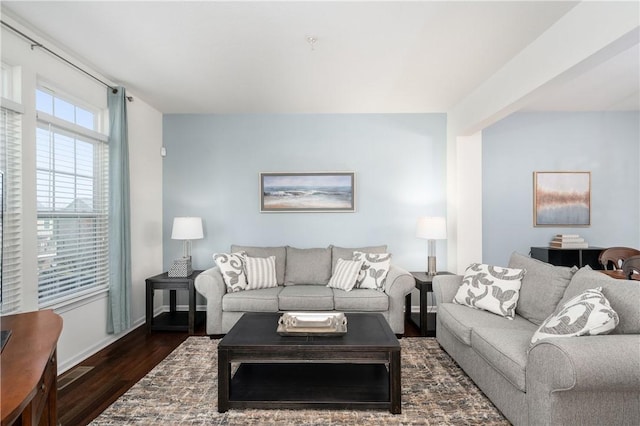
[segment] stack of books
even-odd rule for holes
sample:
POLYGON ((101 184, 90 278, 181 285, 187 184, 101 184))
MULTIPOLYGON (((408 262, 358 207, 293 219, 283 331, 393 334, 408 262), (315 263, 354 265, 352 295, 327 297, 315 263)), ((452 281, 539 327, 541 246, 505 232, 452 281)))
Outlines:
POLYGON ((588 248, 589 246, 587 242, 577 234, 557 234, 550 243, 550 247, 555 248, 588 248))

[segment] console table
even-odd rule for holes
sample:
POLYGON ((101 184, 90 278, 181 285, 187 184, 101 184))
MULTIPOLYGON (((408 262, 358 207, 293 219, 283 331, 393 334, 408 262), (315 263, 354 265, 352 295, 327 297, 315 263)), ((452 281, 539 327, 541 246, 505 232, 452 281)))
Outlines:
POLYGON ((2 317, 2 330, 10 329, 12 333, 0 356, 1 371, 0 402, 1 426, 16 424, 29 425, 57 425, 57 365, 56 352, 57 342, 62 330, 62 318, 51 310, 40 311, 11 315, 2 317))
POLYGON ((531 247, 530 250, 531 257, 557 266, 566 266, 570 267, 575 266, 581 267, 588 265, 593 269, 604 269, 599 262, 599 255, 604 248, 598 247, 593 247, 578 249, 543 247, 531 247))

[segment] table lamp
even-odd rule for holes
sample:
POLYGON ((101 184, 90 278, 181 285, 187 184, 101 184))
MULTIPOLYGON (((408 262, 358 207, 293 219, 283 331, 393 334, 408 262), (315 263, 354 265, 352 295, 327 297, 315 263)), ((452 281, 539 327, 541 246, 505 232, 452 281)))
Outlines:
POLYGON ((186 277, 192 274, 191 257, 191 240, 203 238, 203 234, 202 221, 200 217, 175 217, 173 223, 171 238, 177 240, 183 240, 183 257, 175 260, 169 271, 169 277, 186 277))
POLYGON ((428 251, 427 274, 432 276, 436 274, 436 251, 435 240, 440 239, 446 239, 446 217, 420 217, 417 224, 416 237, 428 240, 428 251))

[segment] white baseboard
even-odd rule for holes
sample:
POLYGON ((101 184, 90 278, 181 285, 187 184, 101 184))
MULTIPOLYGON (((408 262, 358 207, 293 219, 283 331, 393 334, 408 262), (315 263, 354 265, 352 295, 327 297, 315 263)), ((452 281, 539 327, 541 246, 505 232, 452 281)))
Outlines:
POLYGON ((60 375, 72 368, 96 353, 110 345, 131 332, 141 325, 145 323, 146 319, 143 317, 135 320, 130 329, 116 335, 110 335, 89 348, 66 361, 58 365, 58 375, 60 375))
MULTIPOLYGON (((429 305, 427 308, 427 312, 430 313, 437 313, 437 306, 433 305, 429 305)), ((419 313, 420 311, 420 307, 415 305, 412 305, 411 308, 411 312, 414 313, 419 313)))

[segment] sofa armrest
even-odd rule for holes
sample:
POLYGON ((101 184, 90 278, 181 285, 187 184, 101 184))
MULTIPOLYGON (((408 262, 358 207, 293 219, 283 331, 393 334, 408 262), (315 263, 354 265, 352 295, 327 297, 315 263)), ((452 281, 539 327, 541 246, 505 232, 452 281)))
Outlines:
POLYGON ((222 334, 222 298, 226 292, 226 286, 219 268, 217 266, 204 271, 197 276, 194 283, 196 290, 206 298, 207 302, 206 332, 210 335, 215 334, 222 334))
POLYGON ((531 424, 549 425, 556 424, 636 424, 640 414, 640 335, 610 335, 557 338, 540 341, 529 351, 526 369, 526 396, 531 424))
POLYGON ((529 351, 526 370, 527 392, 543 392, 548 395, 555 391, 591 391, 595 390, 610 391, 640 391, 640 335, 626 335, 608 335, 546 339, 539 342, 529 351))
POLYGON ((432 284, 436 305, 443 303, 452 303, 457 291, 461 284, 463 279, 463 275, 438 275, 433 278, 432 284))
POLYGON ((385 287, 385 294, 387 294, 389 300, 388 321, 394 333, 399 334, 404 333, 404 317, 405 299, 406 295, 410 293, 415 286, 415 279, 409 272, 397 266, 391 265, 386 278, 385 287))
POLYGON ((390 296, 404 298, 415 286, 415 279, 409 272, 399 267, 391 265, 387 275, 385 283, 385 293, 390 296))

